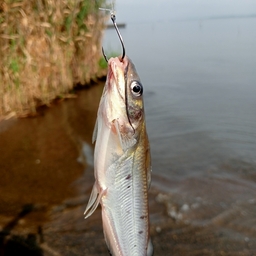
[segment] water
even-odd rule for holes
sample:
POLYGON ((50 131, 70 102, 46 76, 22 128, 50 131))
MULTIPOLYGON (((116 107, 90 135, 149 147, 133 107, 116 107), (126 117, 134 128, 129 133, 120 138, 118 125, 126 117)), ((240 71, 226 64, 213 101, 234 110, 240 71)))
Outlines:
MULTIPOLYGON (((121 30, 125 42, 127 53, 135 63, 143 82, 146 92, 145 96, 148 127, 151 137, 154 162, 159 162, 159 151, 161 151, 161 156, 170 159, 181 155, 181 151, 192 157, 198 163, 196 167, 183 168, 183 175, 187 175, 189 170, 198 171, 198 165, 205 169, 214 159, 216 165, 220 165, 224 160, 237 159, 255 165, 256 139, 256 75, 255 71, 256 63, 256 33, 254 28, 256 24, 256 18, 238 18, 236 19, 219 19, 193 20, 170 22, 157 22, 137 24, 128 24, 126 29, 121 30), (167 148, 163 148, 162 140, 165 144, 167 148)), ((105 46, 113 49, 120 49, 118 43, 114 30, 106 32, 105 39, 105 46)), ((160 173, 170 175, 165 167, 160 173)))
MULTIPOLYGON (((256 253, 256 116, 256 29, 256 18, 196 19, 166 18, 155 15, 153 19, 136 16, 130 17, 128 12, 122 17, 126 17, 127 27, 121 30, 128 56, 132 59, 143 82, 147 125, 151 145, 153 169, 152 183, 150 193, 151 231, 155 248, 155 255, 252 255, 256 253)), ((14 255, 12 249, 27 250, 25 255, 107 255, 106 248, 102 233, 99 209, 87 221, 83 220, 83 213, 94 181, 93 174, 93 149, 91 138, 103 84, 100 83, 84 91, 80 91, 77 98, 54 104, 50 109, 42 110, 37 118, 12 120, 0 124, 0 167, 1 171, 0 188, 0 255, 14 255)), ((104 48, 108 51, 120 52, 120 43, 114 30, 106 30, 104 48)), ((135 9, 135 13, 140 13, 145 6, 140 9, 135 9)), ((128 2, 125 7, 132 11, 128 2)))
MULTIPOLYGON (((229 245, 229 252, 237 250, 246 255, 255 249, 256 221, 255 217, 256 209, 255 199, 256 191, 256 69, 256 18, 240 18, 188 19, 172 21, 168 20, 158 21, 156 16, 156 21, 128 23, 126 28, 121 30, 126 47, 127 53, 135 63, 144 85, 147 122, 152 151, 153 165, 153 174, 152 187, 161 193, 158 198, 161 203, 165 204, 166 210, 169 216, 177 221, 182 221, 197 226, 207 226, 214 230, 218 225, 218 230, 213 236, 219 241, 212 244, 211 251, 215 255, 219 252, 217 244, 224 240, 235 243, 246 242, 238 249, 229 245), (242 252, 241 248, 249 246, 246 241, 250 241, 249 252, 242 252), (218 232, 224 232, 222 240, 218 232)), ((120 45, 114 30, 108 30, 105 35, 105 48, 120 51, 120 45)), ((203 248, 207 247, 204 242, 199 255, 203 255, 203 248)), ((186 244, 189 248, 193 251, 191 241, 186 244)), ((185 251, 179 251, 178 255, 187 255, 185 251)))

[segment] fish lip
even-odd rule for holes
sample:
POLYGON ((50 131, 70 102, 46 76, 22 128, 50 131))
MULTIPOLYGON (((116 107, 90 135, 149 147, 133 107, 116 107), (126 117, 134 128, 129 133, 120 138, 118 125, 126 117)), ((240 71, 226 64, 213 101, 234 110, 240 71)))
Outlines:
POLYGON ((126 71, 126 68, 128 64, 129 61, 127 57, 125 56, 123 60, 122 61, 120 56, 118 57, 110 58, 108 62, 109 70, 110 74, 114 74, 115 76, 115 71, 117 66, 118 67, 124 72, 125 75, 126 71))

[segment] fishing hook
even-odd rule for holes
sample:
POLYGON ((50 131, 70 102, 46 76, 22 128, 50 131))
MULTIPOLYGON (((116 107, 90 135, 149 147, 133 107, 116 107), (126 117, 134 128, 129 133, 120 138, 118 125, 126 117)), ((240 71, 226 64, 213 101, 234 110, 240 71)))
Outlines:
MULTIPOLYGON (((115 28, 121 43, 123 52, 121 59, 122 62, 125 56, 125 48, 123 40, 118 28, 115 19, 116 21, 116 17, 112 12, 111 15, 111 19, 115 28)), ((103 46, 102 48, 102 52, 104 57, 106 61, 107 63, 108 61, 108 59, 104 51, 103 46)))

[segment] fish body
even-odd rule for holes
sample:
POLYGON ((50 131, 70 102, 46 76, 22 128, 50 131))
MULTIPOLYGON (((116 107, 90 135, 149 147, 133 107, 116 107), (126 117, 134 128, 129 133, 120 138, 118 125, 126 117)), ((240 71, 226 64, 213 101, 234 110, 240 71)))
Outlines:
POLYGON ((109 59, 108 64, 108 72, 107 79, 99 106, 97 118, 92 141, 96 140, 94 156, 94 167, 95 183, 92 190, 91 196, 85 211, 85 218, 89 217, 94 211, 100 202, 102 209, 102 215, 103 229, 106 242, 111 253, 116 256, 149 256, 153 254, 153 248, 150 240, 149 229, 148 192, 151 176, 151 166, 149 142, 146 130, 145 117, 143 103, 143 89, 138 75, 133 64, 129 58, 125 56, 124 59, 114 58, 109 59))

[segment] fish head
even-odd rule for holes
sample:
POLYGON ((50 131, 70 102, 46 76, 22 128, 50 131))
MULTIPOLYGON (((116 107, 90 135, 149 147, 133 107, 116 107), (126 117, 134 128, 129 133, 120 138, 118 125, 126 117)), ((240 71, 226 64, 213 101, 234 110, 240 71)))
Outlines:
POLYGON ((143 97, 143 88, 141 82, 134 65, 130 59, 126 55, 122 61, 120 57, 110 58, 108 62, 108 71, 107 82, 105 88, 105 92, 107 99, 108 103, 105 107, 106 115, 109 122, 118 121, 119 127, 121 128, 121 132, 124 132, 134 134, 136 133, 137 129, 143 121, 144 116, 143 97))

